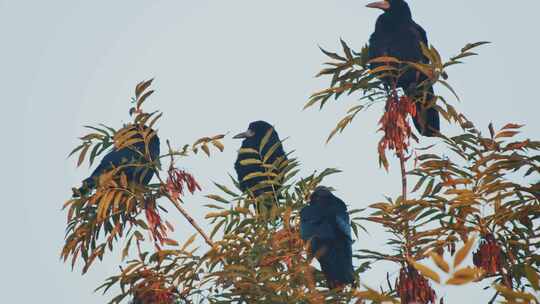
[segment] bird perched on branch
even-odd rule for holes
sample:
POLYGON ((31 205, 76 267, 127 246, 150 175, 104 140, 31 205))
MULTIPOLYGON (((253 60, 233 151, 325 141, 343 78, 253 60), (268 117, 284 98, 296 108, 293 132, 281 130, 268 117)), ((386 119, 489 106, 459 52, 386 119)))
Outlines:
POLYGON ((349 217, 345 203, 340 199, 332 194, 328 188, 320 186, 315 189, 310 198, 309 204, 302 209, 300 213, 301 222, 300 227, 300 233, 303 240, 307 241, 311 240, 311 254, 317 258, 320 264, 327 281, 329 288, 338 288, 354 282, 354 272, 352 264, 352 245, 351 226, 349 217))
MULTIPOLYGON (((429 59, 422 54, 421 43, 428 45, 428 41, 426 31, 412 19, 412 13, 407 3, 402 0, 382 0, 384 1, 374 2, 367 5, 370 8, 377 8, 383 10, 383 14, 379 16, 376 22, 375 30, 372 34, 369 41, 369 59, 385 56, 394 57, 401 61, 428 63, 429 59)), ((433 136, 437 134, 440 129, 439 112, 427 104, 432 103, 435 97, 433 88, 431 84, 423 90, 419 90, 418 85, 427 80, 427 76, 414 69, 410 68, 402 75, 399 78, 396 85, 404 90, 407 96, 413 98, 422 96, 424 90, 427 93, 426 103, 416 102, 417 114, 413 119, 414 124, 419 133, 425 136, 433 136)), ((384 63, 372 63, 370 67, 374 68, 378 66, 385 65, 384 63)), ((392 84, 388 83, 386 84, 392 87, 392 84)))
POLYGON ((128 182, 133 182, 144 185, 148 184, 153 176, 154 172, 148 165, 151 161, 159 161, 160 149, 160 141, 155 131, 145 126, 134 125, 118 132, 114 137, 125 137, 120 144, 120 148, 115 147, 108 153, 103 158, 100 163, 89 177, 84 180, 81 187, 74 193, 74 196, 84 195, 88 193, 97 186, 98 179, 102 174, 115 168, 119 168, 117 175, 123 173, 127 178, 128 182), (146 139, 147 145, 145 143, 146 139))
POLYGON ((274 193, 279 190, 288 161, 278 134, 270 124, 264 121, 256 121, 249 124, 248 130, 233 137, 237 139, 243 139, 235 164, 235 168, 241 190, 251 192, 256 197, 266 193, 274 193))

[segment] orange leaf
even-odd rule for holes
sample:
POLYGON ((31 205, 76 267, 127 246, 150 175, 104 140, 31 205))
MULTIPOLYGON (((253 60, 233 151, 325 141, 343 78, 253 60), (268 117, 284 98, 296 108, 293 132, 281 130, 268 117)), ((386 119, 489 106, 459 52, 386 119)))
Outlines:
POLYGON ((441 256, 434 252, 430 252, 429 254, 430 256, 438 267, 442 270, 447 273, 449 272, 449 266, 448 264, 441 256))
POLYGON ((434 281, 438 283, 440 283, 440 278, 438 274, 434 271, 429 268, 428 267, 418 263, 411 259, 408 259, 408 262, 424 276, 429 278, 434 281))
POLYGON ((511 123, 510 123, 506 125, 501 129, 518 129, 523 127, 524 125, 515 124, 511 123))
POLYGON ((454 267, 458 267, 469 253, 476 240, 476 237, 470 237, 465 244, 456 254, 454 260, 454 267))
POLYGON ((469 267, 458 270, 454 273, 453 277, 449 279, 446 283, 446 284, 453 285, 461 285, 474 281, 482 272, 478 269, 469 267))
POLYGON ((520 132, 518 131, 500 131, 495 137, 495 139, 499 138, 508 137, 512 137, 520 132))

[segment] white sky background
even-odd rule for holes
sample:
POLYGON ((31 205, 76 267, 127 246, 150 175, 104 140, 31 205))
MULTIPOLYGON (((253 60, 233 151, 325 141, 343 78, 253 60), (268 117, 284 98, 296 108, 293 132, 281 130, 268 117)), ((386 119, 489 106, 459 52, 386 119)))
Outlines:
MULTIPOLYGON (((358 50, 367 41, 379 12, 363 7, 369 1, 351 0, 322 1, 318 0, 228 1, 208 0, 54 1, 0 0, 0 81, 2 88, 2 146, 3 173, 1 177, 2 207, 0 259, 3 263, 0 285, 3 303, 104 303, 107 298, 91 292, 107 277, 115 273, 119 254, 107 255, 105 262, 81 277, 79 268, 74 272, 58 260, 64 234, 65 214, 59 208, 70 195, 71 189, 92 171, 86 165, 75 170, 75 159, 66 159, 66 155, 78 142, 77 137, 84 133, 82 125, 102 123, 117 127, 128 120, 129 100, 138 81, 155 76, 156 93, 146 105, 166 112, 159 127, 161 139, 169 138, 178 145, 191 142, 201 136, 243 131, 250 121, 264 119, 274 124, 282 138, 290 137, 284 147, 300 158, 304 175, 330 166, 345 170, 327 181, 352 208, 360 208, 399 192, 399 175, 378 169, 376 145, 380 136, 376 131, 382 105, 361 114, 348 130, 325 147, 324 140, 346 109, 355 101, 354 96, 329 105, 325 111, 300 111, 310 93, 322 88, 327 82, 313 77, 326 59, 316 45, 332 50, 338 49, 340 36, 358 50)), ((509 121, 527 124, 525 132, 534 138, 540 133, 538 83, 540 45, 538 36, 540 3, 536 0, 514 1, 438 1, 418 0, 410 2, 415 20, 426 29, 430 40, 447 59, 468 42, 488 40, 495 44, 479 49, 481 56, 467 59, 467 64, 450 69, 450 81, 463 99, 459 107, 481 127, 492 121, 499 127, 509 121)), ((240 143, 227 137, 224 142, 227 150, 210 158, 196 156, 180 164, 194 173, 204 187, 204 193, 186 199, 187 207, 200 222, 204 222, 203 194, 218 192, 209 181, 228 183, 227 172, 233 173, 233 163, 240 143)), ((446 295, 445 303, 484 303, 488 297, 479 293, 481 285, 466 288, 441 290, 438 295, 446 295)), ((384 236, 379 229, 357 241, 354 246, 375 249, 384 244, 384 236)), ((362 279, 373 287, 381 283, 387 270, 395 277, 397 267, 379 268, 362 279)), ((173 219, 181 241, 194 231, 182 217, 174 215, 173 219)))

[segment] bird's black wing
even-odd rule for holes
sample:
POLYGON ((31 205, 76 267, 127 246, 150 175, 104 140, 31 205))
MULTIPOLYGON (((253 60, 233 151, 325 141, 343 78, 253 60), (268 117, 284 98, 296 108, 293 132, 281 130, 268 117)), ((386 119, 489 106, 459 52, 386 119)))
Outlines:
POLYGON ((349 215, 346 211, 345 213, 341 213, 336 215, 336 221, 337 227, 340 233, 344 234, 347 239, 352 242, 351 226, 350 221, 349 215))
POLYGON ((136 152, 127 148, 117 150, 113 148, 113 150, 106 154, 103 158, 100 163, 93 172, 88 178, 84 180, 85 186, 91 189, 95 187, 95 181, 99 176, 115 167, 117 167, 127 163, 133 159, 136 155, 136 152))
MULTIPOLYGON (((115 167, 132 164, 136 165, 137 164, 146 163, 144 156, 145 144, 140 142, 127 147, 117 150, 114 148, 104 156, 100 163, 89 177, 83 181, 83 186, 79 191, 83 193, 96 187, 96 180, 100 177, 99 176, 115 167)), ((139 166, 127 166, 121 170, 126 176, 128 180, 144 184, 148 184, 153 175, 153 172, 139 166)), ((154 136, 150 141, 149 146, 149 153, 152 160, 158 160, 160 151, 160 144, 158 136, 154 136)))
POLYGON ((301 237, 305 240, 311 240, 311 251, 313 255, 316 255, 330 288, 334 288, 339 284, 348 284, 354 282, 354 273, 352 265, 352 246, 350 219, 344 203, 339 198, 334 197, 332 202, 326 202, 324 206, 313 202, 301 211, 301 237))
MULTIPOLYGON (((412 119, 416 128, 422 135, 427 136, 434 136, 436 132, 440 131, 440 120, 438 111, 432 107, 425 109, 422 104, 418 103, 416 105, 418 115, 412 119)), ((426 47, 428 46, 428 40, 426 31, 417 23, 413 22, 411 30, 426 47)), ((434 98, 435 94, 432 86, 428 87, 428 99, 434 98)), ((422 55, 423 63, 427 63, 430 61, 426 56, 422 55)), ((423 81, 427 78, 423 73, 418 81, 423 81)))
POLYGON ((413 23, 413 30, 417 32, 418 34, 418 40, 423 42, 427 47, 428 44, 428 40, 426 31, 418 24, 414 22, 413 23))
POLYGON ((326 215, 327 211, 320 207, 316 205, 308 205, 302 209, 300 216, 301 216, 301 220, 300 231, 302 239, 306 240, 306 241, 316 237, 320 239, 333 239, 337 237, 337 231, 330 221, 326 215))

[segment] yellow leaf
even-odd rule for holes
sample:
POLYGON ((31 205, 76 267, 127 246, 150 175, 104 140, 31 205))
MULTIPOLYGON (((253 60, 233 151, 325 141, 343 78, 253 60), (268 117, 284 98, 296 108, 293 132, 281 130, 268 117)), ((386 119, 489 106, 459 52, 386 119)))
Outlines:
POLYGON ((135 94, 137 99, 151 84, 153 82, 153 78, 146 81, 143 81, 139 83, 136 85, 135 94))
POLYGON ((127 188, 128 184, 127 176, 122 172, 121 173, 120 180, 120 184, 123 188, 127 188))
POLYGON ((499 284, 495 284, 493 287, 500 293, 508 300, 513 300, 512 304, 513 303, 523 303, 520 301, 514 301, 517 299, 522 299, 527 301, 529 301, 524 303, 530 303, 534 300, 538 304, 538 300, 532 295, 531 294, 517 291, 515 291, 505 286, 499 284))
POLYGON ((424 276, 429 278, 434 281, 438 283, 440 283, 440 278, 438 274, 426 266, 423 265, 418 263, 411 259, 408 259, 408 262, 424 276))
POLYGON ((201 147, 201 148, 207 156, 210 156, 210 152, 208 146, 205 144, 204 143, 201 147))
POLYGON ((480 269, 470 267, 466 267, 459 270, 454 273, 452 277, 446 283, 446 284, 453 285, 461 285, 466 284, 475 280, 483 273, 480 269))
POLYGON ((223 152, 224 150, 224 145, 220 142, 217 140, 213 140, 212 143, 214 146, 220 150, 220 152, 223 152))
POLYGON ((278 175, 272 172, 264 172, 266 173, 260 172, 254 172, 249 174, 242 179, 242 181, 246 181, 257 177, 262 177, 273 178, 278 176, 278 175))
POLYGON ((408 64, 414 68, 428 77, 428 78, 433 79, 434 75, 432 68, 429 65, 417 63, 415 62, 407 62, 408 64))
POLYGON ((380 56, 382 57, 377 57, 372 59, 367 62, 370 63, 388 63, 386 62, 400 63, 401 61, 394 57, 386 56, 380 56))
POLYGON ((133 138, 123 142, 119 142, 115 143, 115 147, 118 149, 122 149, 123 148, 132 146, 137 143, 142 142, 143 142, 143 139, 141 138, 133 138))
POLYGON ((160 114, 153 118, 148 127, 149 127, 150 130, 158 120, 162 117, 163 113, 160 113, 160 114))
POLYGON ((380 66, 375 68, 368 71, 369 74, 374 74, 387 71, 395 71, 399 70, 395 67, 387 65, 383 66, 380 66))
POLYGON ((192 145, 193 149, 194 148, 198 145, 202 143, 205 143, 211 140, 209 137, 204 137, 202 138, 201 138, 195 141, 192 145))
POLYGON ((238 153, 241 154, 247 154, 249 153, 258 154, 260 153, 256 150, 252 148, 243 148, 239 149, 238 153))
POLYGON ((230 211, 229 211, 225 210, 227 211, 217 212, 211 212, 205 215, 205 219, 213 218, 217 217, 221 217, 226 216, 230 214, 230 211))
POLYGON ((137 104, 137 108, 141 109, 140 108, 142 104, 148 97, 154 93, 154 90, 152 90, 145 92, 139 99, 138 97, 137 104))
POLYGON ((463 261, 469 253, 476 240, 476 237, 470 237, 465 244, 456 254, 454 258, 454 267, 457 268, 463 261))
POLYGON ((127 127, 121 130, 114 136, 114 140, 115 144, 120 144, 125 141, 131 138, 135 135, 138 134, 138 130, 134 129, 133 125, 129 127, 127 127))
POLYGON ((113 208, 113 212, 117 212, 119 208, 120 203, 123 196, 123 192, 122 191, 118 191, 114 199, 113 208))
POLYGON ((468 283, 471 282, 460 278, 455 278, 453 277, 449 279, 446 282, 447 285, 463 285, 468 283))
POLYGON ((259 151, 262 152, 265 146, 268 142, 274 130, 272 129, 274 128, 270 128, 262 139, 259 147, 259 151))
POLYGON ((193 243, 197 235, 198 234, 193 234, 184 244, 180 250, 180 251, 184 251, 189 245, 193 243))
POLYGON ((269 159, 280 146, 281 144, 282 143, 278 141, 272 146, 271 146, 263 157, 263 163, 266 163, 269 159))
POLYGON ((179 245, 178 242, 172 239, 167 238, 163 240, 164 243, 171 246, 177 246, 179 245))
POLYGON ((240 165, 244 166, 253 165, 260 165, 262 162, 258 159, 245 159, 240 161, 240 165))
POLYGON ((442 270, 447 273, 449 272, 449 266, 448 264, 441 256, 434 252, 430 252, 429 254, 430 256, 438 267, 442 270))
POLYGON ((97 212, 97 219, 98 221, 102 221, 106 218, 108 208, 114 196, 115 192, 116 191, 109 191, 103 196, 104 197, 100 200, 97 212))

